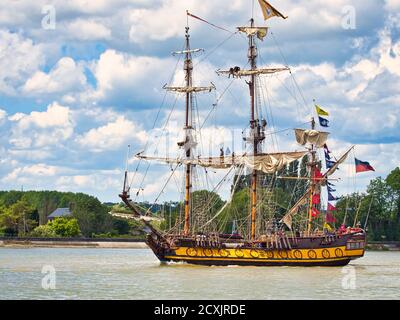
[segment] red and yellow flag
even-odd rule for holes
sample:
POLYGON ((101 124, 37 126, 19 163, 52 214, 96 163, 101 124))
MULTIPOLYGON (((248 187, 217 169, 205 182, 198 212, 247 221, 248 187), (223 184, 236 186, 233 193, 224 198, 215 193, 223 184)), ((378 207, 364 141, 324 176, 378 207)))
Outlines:
POLYGON ((261 7, 264 18, 264 20, 266 20, 274 16, 280 17, 284 19, 288 18, 286 17, 277 10, 269 3, 265 0, 258 0, 261 7))

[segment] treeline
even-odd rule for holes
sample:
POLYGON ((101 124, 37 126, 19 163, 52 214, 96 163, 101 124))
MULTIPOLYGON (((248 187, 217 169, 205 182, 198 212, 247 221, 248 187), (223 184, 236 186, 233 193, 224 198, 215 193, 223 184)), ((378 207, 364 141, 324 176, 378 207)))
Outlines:
POLYGON ((111 204, 103 204, 96 198, 83 193, 62 192, 54 191, 0 191, 0 236, 17 236, 72 237, 144 237, 140 224, 134 220, 127 220, 112 216, 109 212, 113 209, 111 204), (73 216, 69 218, 58 218, 51 222, 47 218, 56 208, 69 208, 73 216))
POLYGON ((365 193, 354 193, 341 198, 336 205, 338 209, 337 216, 338 223, 344 223, 352 225, 359 222, 362 227, 366 227, 368 231, 368 236, 369 240, 378 241, 400 241, 400 168, 396 167, 385 179, 379 177, 370 181, 365 193))

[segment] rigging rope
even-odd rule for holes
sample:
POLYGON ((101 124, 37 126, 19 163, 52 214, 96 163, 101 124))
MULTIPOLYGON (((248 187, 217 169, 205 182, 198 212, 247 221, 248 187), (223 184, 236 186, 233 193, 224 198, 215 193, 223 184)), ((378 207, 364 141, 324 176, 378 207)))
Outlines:
MULTIPOLYGON (((241 166, 241 168, 239 174, 238 174, 236 182, 233 187, 231 192, 229 200, 227 201, 226 202, 222 208, 208 221, 200 228, 203 228, 212 222, 215 218, 219 216, 227 206, 227 205, 231 203, 233 196, 234 193, 242 172, 244 168, 244 166, 241 166)), ((229 173, 232 170, 229 170, 228 175, 229 173)))
POLYGON ((218 26, 203 19, 190 13, 189 12, 187 9, 187 15, 191 17, 199 20, 214 27, 227 32, 233 34, 234 34, 234 33, 228 30, 218 26))

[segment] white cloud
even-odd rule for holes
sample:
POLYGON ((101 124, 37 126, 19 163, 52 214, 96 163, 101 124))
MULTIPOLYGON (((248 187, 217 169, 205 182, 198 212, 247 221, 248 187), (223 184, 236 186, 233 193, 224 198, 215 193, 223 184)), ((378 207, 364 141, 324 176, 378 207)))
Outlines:
POLYGON ((2 180, 5 182, 9 182, 17 179, 22 176, 28 176, 37 178, 40 177, 53 176, 57 173, 57 168, 53 166, 49 166, 45 164, 41 163, 40 163, 33 165, 29 166, 25 166, 18 168, 15 169, 10 173, 2 180))
POLYGON ((96 192, 108 190, 115 190, 122 186, 122 172, 110 170, 110 172, 102 173, 97 173, 89 174, 82 172, 82 174, 68 175, 63 175, 57 178, 55 182, 55 187, 57 190, 64 191, 76 190, 78 192, 83 189, 87 190, 91 190, 91 192, 96 192))
POLYGON ((400 0, 386 0, 385 3, 385 7, 386 9, 391 11, 400 10, 400 0))
POLYGON ((42 112, 33 111, 29 114, 17 113, 16 115, 9 117, 12 123, 11 135, 10 140, 10 144, 17 148, 46 147, 60 143, 71 137, 73 133, 74 124, 71 115, 70 108, 54 103, 47 107, 47 110, 42 112))
POLYGON ((7 116, 7 112, 5 110, 1 109, 0 110, 0 124, 4 122, 6 120, 7 116))
POLYGON ((102 152, 119 149, 124 145, 126 145, 133 141, 138 144, 143 143, 146 136, 145 132, 140 130, 132 121, 125 119, 122 115, 116 119, 116 120, 98 128, 94 128, 85 133, 77 138, 77 141, 80 146, 94 152, 102 152))
POLYGON ((0 53, 1 51, 0 60, 0 92, 7 95, 13 95, 17 94, 17 89, 23 81, 37 71, 44 61, 43 52, 43 47, 39 44, 34 44, 32 40, 23 38, 23 36, 19 34, 6 31, 0 29, 0 53))
POLYGON ((93 98, 106 101, 116 102, 127 105, 134 100, 143 102, 147 99, 152 98, 155 90, 160 94, 161 88, 161 83, 168 78, 168 73, 172 69, 173 63, 173 59, 162 59, 154 57, 149 57, 133 56, 112 50, 108 50, 103 53, 95 64, 92 69, 97 81, 97 89, 93 94, 93 98), (143 90, 144 86, 147 89, 143 90))
POLYGON ((111 30, 105 26, 101 23, 91 20, 78 19, 69 23, 66 27, 68 33, 71 38, 82 40, 92 40, 109 39, 111 36, 111 30))
POLYGON ((28 95, 37 95, 58 93, 62 92, 77 91, 84 89, 86 82, 86 78, 84 74, 83 67, 81 64, 77 64, 72 58, 66 57, 60 59, 54 67, 48 74, 38 70, 32 77, 28 79, 23 87, 23 92, 28 95))

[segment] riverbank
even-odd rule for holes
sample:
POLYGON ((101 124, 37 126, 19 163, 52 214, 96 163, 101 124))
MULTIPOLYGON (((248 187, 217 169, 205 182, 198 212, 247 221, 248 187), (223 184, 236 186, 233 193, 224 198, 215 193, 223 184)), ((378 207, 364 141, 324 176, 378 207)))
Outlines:
POLYGON ((148 247, 143 240, 127 239, 58 239, 27 239, 20 238, 16 239, 0 239, 0 248, 32 248, 36 247, 41 248, 75 248, 73 247, 82 248, 95 248, 136 249, 144 249, 148 248, 148 247))
POLYGON ((400 251, 400 242, 394 242, 371 242, 367 244, 367 250, 376 251, 400 251))

